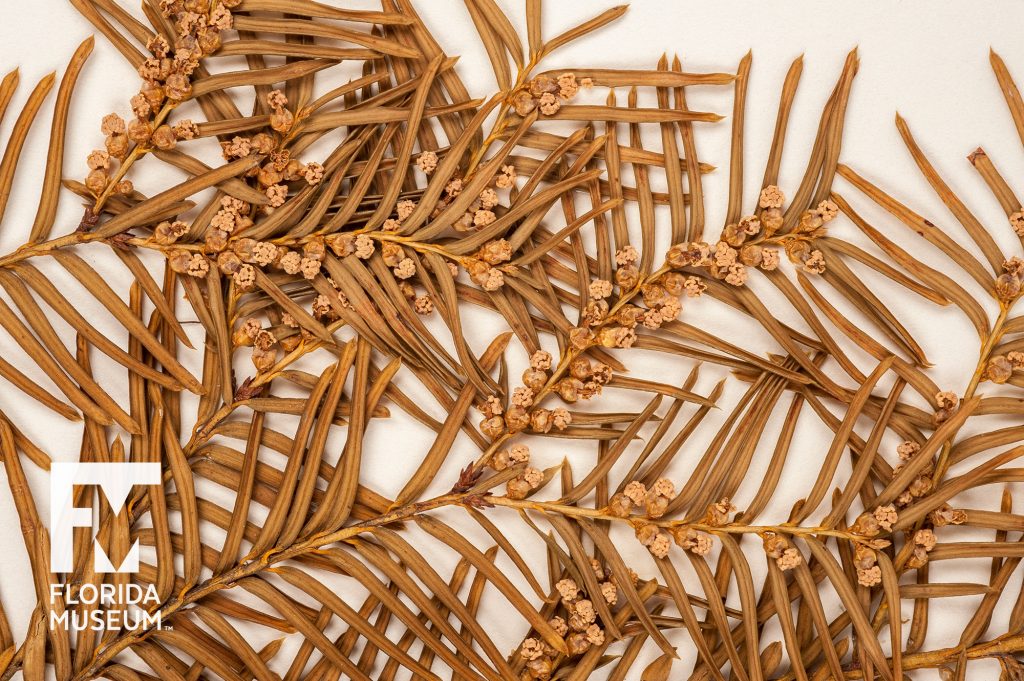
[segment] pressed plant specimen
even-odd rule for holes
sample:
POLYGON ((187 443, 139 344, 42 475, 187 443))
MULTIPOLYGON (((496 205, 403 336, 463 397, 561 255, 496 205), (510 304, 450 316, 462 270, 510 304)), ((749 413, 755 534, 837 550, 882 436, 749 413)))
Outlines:
MULTIPOLYGON (((558 49, 613 22, 625 8, 612 8, 559 35, 543 35, 540 0, 527 1, 524 36, 493 0, 464 2, 495 72, 496 93, 465 84, 409 0, 382 0, 380 10, 352 10, 306 0, 143 0, 141 19, 113 0, 71 0, 141 77, 122 111, 97 115, 97 144, 76 180, 61 177, 72 93, 94 44, 83 43, 59 82, 39 211, 22 246, 0 258, 0 324, 6 332, 0 377, 61 417, 81 421, 81 462, 156 464, 161 482, 136 487, 118 509, 79 487, 76 506, 98 505, 98 529, 76 533, 73 572, 52 573, 49 536, 25 467, 51 468, 50 444, 30 439, 10 403, 0 401, 0 447, 39 602, 24 628, 0 611, 1 678, 114 679, 458 679, 900 678, 921 668, 964 677, 979 659, 1001 665, 1005 679, 1024 675, 1024 599, 1019 588, 1022 518, 1011 506, 1022 479, 1024 354, 1021 251, 1003 252, 992 234, 1010 229, 1024 240, 1024 208, 983 150, 969 157, 1007 214, 1007 224, 984 226, 948 187, 898 118, 909 152, 967 236, 963 243, 839 161, 843 127, 858 61, 851 53, 825 106, 802 180, 787 188, 779 173, 802 61, 786 74, 763 182, 753 189, 743 184, 748 53, 733 72, 693 73, 665 57, 649 70, 558 64, 558 49), (978 362, 964 386, 937 386, 923 348, 900 320, 911 297, 917 305, 955 306, 979 332, 978 362), (732 132, 725 225, 707 225, 697 141, 727 113, 732 132), (395 457, 396 444, 379 438, 391 417, 414 421, 431 436, 379 489, 366 469, 395 457), (965 599, 975 605, 949 645, 928 642, 932 599, 965 599), (886 234, 900 222, 951 261, 946 272, 925 264, 886 234), (989 582, 932 580, 933 562, 990 561, 989 582), (871 225, 833 185, 837 177, 893 215, 893 225, 871 225), (761 334, 723 336, 702 325, 702 306, 719 306, 761 334), (134 184, 158 161, 187 173, 187 179, 147 197, 134 184), (687 106, 687 92, 707 86, 733 92, 732 111, 702 113, 687 106), (118 563, 137 542, 144 556, 135 574, 100 571, 96 546, 118 563), (56 224, 57 203, 68 192, 83 199, 82 218, 72 230, 56 224), (125 347, 100 332, 79 295, 125 329, 125 347), (132 275, 130 290, 117 291, 84 251, 132 275), (78 282, 81 293, 63 292, 37 265, 45 258, 78 282), (585 466, 546 453, 553 440, 587 451, 585 466), (997 489, 996 509, 964 507, 966 492, 997 489), (890 300, 864 283, 865 271, 894 282, 902 296, 890 300), (809 487, 779 484, 794 466, 814 470, 809 487), (830 441, 801 442, 799 429, 810 422, 829 431, 830 441), (121 375, 93 373, 97 353, 122 366, 121 375), (657 357, 659 375, 630 370, 638 356, 657 357), (481 338, 481 311, 504 330, 481 338), (47 375, 42 385, 17 366, 27 360, 47 375), (145 613, 125 618, 133 586, 145 613), (68 626, 98 619, 104 628, 68 626)), ((56 80, 47 77, 31 93, 0 163, 0 218, 7 204, 25 137, 56 80)), ((1005 64, 992 61, 1018 129, 1024 130, 1024 106, 1005 64)), ((0 113, 18 87, 14 73, 0 83, 0 113)))

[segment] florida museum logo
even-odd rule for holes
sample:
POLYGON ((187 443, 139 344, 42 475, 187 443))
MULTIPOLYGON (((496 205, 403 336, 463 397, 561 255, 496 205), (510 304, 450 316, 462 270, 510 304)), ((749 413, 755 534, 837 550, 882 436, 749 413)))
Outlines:
POLYGON ((52 573, 75 573, 74 533, 76 528, 89 528, 94 572, 98 578, 95 583, 87 581, 77 585, 62 582, 50 584, 51 603, 62 598, 65 608, 52 608, 50 612, 50 627, 76 631, 91 630, 99 631, 129 629, 161 629, 160 611, 150 612, 161 602, 153 584, 144 586, 121 579, 107 582, 106 575, 138 573, 139 569, 139 542, 135 541, 116 567, 98 540, 92 507, 75 507, 75 486, 90 486, 98 488, 114 514, 120 514, 134 486, 157 485, 161 483, 161 466, 157 463, 70 463, 54 462, 51 469, 50 548, 52 573))

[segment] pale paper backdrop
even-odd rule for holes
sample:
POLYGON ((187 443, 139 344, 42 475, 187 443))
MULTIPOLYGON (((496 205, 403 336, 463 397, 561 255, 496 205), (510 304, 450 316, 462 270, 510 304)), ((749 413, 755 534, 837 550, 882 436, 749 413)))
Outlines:
MULTIPOLYGON (((982 144, 1018 193, 1024 190, 1024 155, 988 63, 989 46, 1000 52, 1019 80, 1024 81, 1024 4, 986 0, 965 3, 952 0, 861 1, 807 0, 768 3, 755 0, 682 1, 638 0, 618 24, 567 48, 550 61, 552 68, 592 66, 651 68, 663 52, 680 55, 687 70, 731 71, 750 47, 754 57, 748 97, 746 172, 748 211, 764 168, 782 79, 794 57, 805 55, 803 76, 791 122, 781 184, 790 192, 799 181, 821 109, 850 49, 858 46, 861 61, 848 114, 842 159, 960 239, 963 234, 918 174, 894 127, 894 112, 900 111, 935 164, 985 224, 997 226, 997 239, 1007 252, 1019 252, 1002 212, 964 156, 982 144)), ((4 18, 0 25, 0 68, 20 67, 22 83, 14 105, 22 104, 33 83, 53 69, 62 70, 72 51, 93 30, 65 0, 4 1, 4 18)), ((74 101, 65 167, 68 177, 82 178, 86 153, 102 143, 98 120, 112 110, 127 115, 127 100, 137 86, 137 77, 101 36, 74 101)), ((908 299, 900 312, 934 363, 937 384, 961 392, 973 368, 978 341, 958 314, 908 299)), ((394 473, 416 463, 427 445, 426 430, 396 413, 390 422, 370 427, 362 481, 392 494, 403 484, 394 473)), ((449 53, 463 55, 457 67, 472 93, 482 97, 494 91, 489 66, 460 0, 419 0, 416 4, 449 53)), ((34 601, 17 518, 5 486, 0 485, 0 597, 20 640, 34 601)), ((0 408, 58 461, 77 457, 79 430, 2 384, 0 408)), ((726 204, 729 121, 699 128, 700 158, 723 169, 705 178, 709 232, 719 229, 726 204)), ((782 481, 790 502, 809 487, 828 441, 825 429, 808 418, 782 481)), ((43 169, 34 159, 17 185, 0 240, 0 252, 7 252, 23 239, 35 210, 34 184, 43 169)), ((698 301, 685 306, 686 321, 707 326, 730 340, 769 351, 774 347, 718 306, 698 301)), ((941 601, 934 610, 928 647, 947 645, 978 602, 975 597, 941 601)), ((550 36, 608 6, 604 2, 547 1, 544 33, 550 36)), ((500 646, 512 649, 525 633, 500 626, 506 604, 489 593, 482 612, 500 646)), ((868 219, 913 248, 901 229, 840 179, 836 185, 868 219)), ((731 88, 695 89, 688 95, 691 108, 731 112, 731 88)), ((100 246, 84 252, 120 292, 127 290, 123 268, 100 246)), ((593 452, 559 445, 535 447, 535 458, 548 467, 567 455, 582 466, 592 460, 593 452)), ((640 373, 657 371, 662 380, 681 381, 692 365, 665 366, 640 356, 627 362, 640 373)), ((144 192, 175 177, 155 161, 133 174, 144 192)), ((473 346, 481 348, 501 327, 493 318, 479 314, 474 323, 473 346)), ((45 110, 29 141, 27 158, 41 159, 50 110, 45 110)), ((933 570, 935 580, 985 581, 989 564, 979 560, 973 571, 956 574, 933 570)), ((621 548, 646 575, 654 572, 631 537, 623 535, 621 548)), ((45 476, 25 462, 45 519, 48 495, 45 476)), ((678 480, 713 433, 713 426, 679 458, 678 480)), ((56 231, 72 230, 82 212, 69 196, 56 231)), ((996 509, 999 490, 991 488, 972 494, 968 506, 996 509)), ((707 366, 697 387, 705 394, 726 372, 707 366)), ((682 632, 671 635, 684 651, 680 666, 689 669, 693 654, 682 632)), ((500 0, 518 26, 523 27, 521 1, 500 0)), ((999 670, 992 664, 973 667, 971 678, 996 678, 999 670)), ((614 410, 636 409, 636 400, 619 392, 614 410)), ((337 587, 357 605, 363 591, 343 582, 337 587)), ((0 334, 0 353, 21 357, 9 338, 0 334)), ((71 295, 74 291, 66 276, 41 263, 71 295)), ((722 402, 733 405, 741 387, 733 381, 722 402)), ((473 458, 472 446, 461 441, 458 464, 473 458)), ((445 575, 456 559, 443 553, 436 562, 445 575)), ((765 511, 768 518, 785 519, 786 504, 765 511)), ((519 527, 510 532, 525 547, 533 538, 519 527)), ((119 370, 97 357, 97 373, 119 370)), ((123 340, 99 313, 96 322, 123 340)), ((0 134, 8 135, 14 116, 9 113, 0 134)), ((100 382, 117 387, 122 382, 119 374, 100 382)), ((849 236, 853 228, 843 221, 834 228, 849 236)), ((286 660, 296 644, 289 641, 279 657, 286 660)), ((254 641, 268 641, 266 631, 253 631, 254 641)), ((725 414, 717 412, 706 423, 717 426, 725 414)), ((439 477, 449 485, 457 465, 439 477)), ((891 285, 879 284, 884 295, 899 293, 891 285)), ((522 350, 515 348, 513 361, 522 366, 522 350)), ((744 486, 748 499, 759 480, 744 486)), ((532 554, 542 564, 543 550, 534 547, 532 554)), ((198 342, 202 332, 193 325, 189 331, 198 342)), ((863 369, 874 364, 855 354, 863 369)), ((1019 485, 1015 491, 1018 507, 1024 496, 1019 485)), ((1008 588, 1020 589, 1019 572, 1008 588)), ((67 326, 57 325, 72 345, 67 326)), ((997 612, 996 621, 1005 621, 1005 608, 997 612)), ((937 678, 932 670, 919 678, 937 678)))

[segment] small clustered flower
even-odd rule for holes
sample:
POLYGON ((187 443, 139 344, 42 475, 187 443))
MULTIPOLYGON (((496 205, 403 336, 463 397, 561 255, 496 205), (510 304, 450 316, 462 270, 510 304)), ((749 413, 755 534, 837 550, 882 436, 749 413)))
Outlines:
POLYGON ((517 176, 515 168, 513 165, 503 165, 500 172, 495 176, 495 186, 500 189, 509 189, 513 187, 517 176))
POLYGON ((943 504, 940 508, 932 512, 929 517, 934 527, 940 527, 948 525, 961 525, 967 522, 968 518, 967 513, 961 509, 954 509, 947 504, 943 504))
POLYGON ((429 295, 423 295, 415 298, 413 305, 416 313, 424 316, 432 313, 434 309, 434 304, 429 295))
POLYGON ((254 345, 256 337, 262 329, 260 320, 254 318, 247 318, 234 333, 232 339, 235 346, 250 346, 254 345))
POLYGON ((311 162, 306 164, 303 173, 303 177, 310 186, 318 185, 323 180, 326 171, 323 165, 317 162, 311 162))
POLYGON ((1014 256, 1002 262, 1002 274, 996 278, 995 286, 996 292, 1001 301, 1008 304, 1017 299, 1024 289, 1024 259, 1014 256))
POLYGON ((205 277, 210 272, 210 261, 203 255, 195 252, 191 257, 187 268, 186 273, 192 277, 201 278, 205 277))
POLYGON ((276 208, 284 204, 287 198, 288 190, 287 186, 282 184, 277 184, 267 187, 265 192, 269 200, 269 205, 276 208))
POLYGON ((609 281, 601 279, 594 279, 589 286, 589 292, 590 296, 596 299, 604 299, 609 297, 612 292, 612 285, 609 281))
POLYGON ((288 131, 294 122, 294 114, 287 108, 288 100, 285 94, 280 90, 273 90, 267 96, 267 103, 272 111, 270 119, 270 126, 276 131, 280 133, 284 133, 288 131))
POLYGON ((709 505, 705 515, 705 520, 708 525, 717 526, 722 526, 729 523, 731 514, 737 510, 728 498, 724 498, 719 501, 709 505))
POLYGON ((636 248, 631 245, 627 245, 616 252, 615 257, 616 265, 623 266, 631 265, 639 259, 639 254, 636 249, 636 248))
POLYGON ((438 164, 438 157, 435 151, 424 151, 417 157, 416 162, 418 168, 427 175, 430 175, 436 168, 438 164))
POLYGON ((408 279, 415 275, 416 271, 415 262, 410 258, 403 258, 393 270, 394 275, 399 279, 408 279))
POLYGON ((550 353, 543 350, 538 350, 531 355, 530 360, 530 364, 533 369, 544 371, 550 370, 552 362, 552 356, 550 353))
POLYGON ((858 582, 861 586, 868 587, 875 586, 881 582, 881 570, 877 564, 877 557, 874 550, 861 544, 857 544, 854 553, 854 565, 858 582))
POLYGON ((805 272, 817 274, 821 274, 825 272, 826 267, 824 257, 820 250, 812 250, 807 259, 803 261, 802 266, 805 272))
POLYGON ((681 526, 673 529, 673 538, 676 544, 683 550, 692 552, 696 555, 705 556, 709 554, 713 545, 711 535, 694 529, 690 527, 681 526))
POLYGON ((928 561, 928 555, 935 547, 937 543, 937 539, 932 529, 923 528, 918 530, 914 533, 913 540, 914 546, 911 555, 906 564, 910 569, 917 569, 923 567, 928 561))
POLYGON ((891 531, 893 525, 898 519, 897 511, 894 505, 890 504, 884 506, 880 506, 875 509, 873 514, 881 529, 887 531, 891 531))
POLYGON ((636 536, 640 543, 647 547, 651 554, 656 558, 665 558, 668 554, 671 542, 667 533, 662 531, 659 527, 651 523, 637 523, 635 531, 636 536))
POLYGON ((251 289, 255 285, 256 277, 255 269, 251 265, 245 264, 240 267, 234 274, 232 278, 234 285, 243 291, 251 289))
POLYGON ((495 266, 510 260, 512 255, 512 246, 507 240, 502 238, 488 242, 481 247, 477 254, 477 257, 491 266, 495 266))
POLYGON ((642 509, 646 518, 654 519, 663 516, 667 511, 670 502, 676 495, 674 484, 668 478, 660 478, 648 489, 642 481, 635 480, 631 481, 624 486, 622 491, 613 495, 605 509, 609 514, 617 517, 626 518, 631 516, 635 506, 642 509))
POLYGON ((765 550, 768 556, 774 559, 777 565, 783 572, 794 568, 801 564, 802 557, 799 551, 792 545, 788 539, 774 532, 766 532, 762 537, 765 550))
POLYGON ((574 580, 570 579, 563 579, 555 584, 555 588, 563 602, 564 603, 572 603, 579 595, 579 588, 574 580))
POLYGON ((532 467, 526 467, 519 475, 508 482, 506 486, 506 493, 510 499, 523 499, 542 484, 545 476, 540 470, 532 467))
POLYGON ((517 114, 525 117, 538 108, 543 115, 548 116, 556 114, 560 109, 563 103, 572 100, 577 94, 580 84, 573 73, 563 73, 556 80, 546 75, 538 75, 526 84, 512 96, 512 105, 517 114))
POLYGON ((528 407, 533 404, 534 394, 530 388, 526 387, 518 387, 514 389, 511 399, 512 405, 520 407, 528 407))
POLYGON ((919 452, 921 448, 920 444, 912 441, 905 441, 897 446, 897 454, 900 460, 904 461, 908 461, 914 457, 919 452))
POLYGON ((354 253, 358 259, 368 259, 374 252, 375 246, 372 238, 365 234, 361 234, 356 237, 354 244, 354 253))
POLYGON ((700 297, 707 289, 707 285, 700 278, 693 276, 688 276, 684 282, 684 290, 687 296, 693 298, 700 297))
POLYGON ((856 535, 869 538, 875 537, 882 531, 891 532, 894 524, 898 521, 897 505, 889 504, 877 507, 871 511, 862 513, 850 527, 849 531, 856 535))
POLYGON ((956 410, 959 404, 959 398, 954 392, 948 391, 941 391, 935 395, 936 407, 933 420, 937 426, 950 418, 956 410))
POLYGON ((157 225, 153 232, 153 238, 156 243, 163 245, 169 245, 174 243, 188 232, 188 225, 182 221, 163 221, 157 225))
POLYGON ((1011 214, 1008 219, 1010 224, 1017 236, 1024 238, 1024 208, 1011 214))
POLYGON ((761 190, 759 198, 759 206, 762 208, 781 208, 785 200, 785 196, 779 187, 775 185, 768 185, 761 190))

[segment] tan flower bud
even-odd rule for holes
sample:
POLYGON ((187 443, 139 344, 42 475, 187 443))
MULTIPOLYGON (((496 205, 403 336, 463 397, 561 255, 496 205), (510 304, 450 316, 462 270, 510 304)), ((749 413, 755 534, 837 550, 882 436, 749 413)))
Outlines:
POLYGON ((105 141, 105 147, 109 155, 122 161, 128 154, 129 141, 127 135, 120 133, 118 134, 112 134, 107 137, 105 141))
POLYGON ((161 150, 167 151, 172 149, 176 146, 177 138, 173 130, 168 125, 163 125, 155 130, 151 138, 151 143, 156 147, 161 150))
POLYGON ((504 419, 507 430, 511 433, 519 432, 527 428, 530 423, 529 413, 523 407, 513 406, 506 411, 504 419))
POLYGON ((191 95, 192 87, 190 80, 187 76, 181 73, 173 73, 168 76, 165 85, 165 90, 168 98, 177 101, 182 101, 186 99, 191 95))
POLYGON ((103 193, 106 188, 109 179, 106 172, 102 169, 97 169, 90 172, 86 179, 85 184, 89 191, 98 196, 103 193))
POLYGON ((294 115, 286 107, 272 112, 270 120, 270 124, 273 129, 280 133, 288 132, 294 123, 294 115))
POLYGON ((997 294, 1002 301, 1008 302, 1015 299, 1021 292, 1021 280, 1015 275, 1006 273, 1001 275, 996 279, 995 286, 997 294))
POLYGON ((606 508, 607 513, 616 517, 625 518, 631 516, 632 506, 632 502, 624 493, 618 493, 611 497, 606 508))
POLYGON ((639 271, 634 265, 628 265, 617 268, 615 272, 615 278, 616 282, 623 291, 632 290, 637 284, 639 280, 639 271))
POLYGON ((502 417, 496 415, 483 420, 480 425, 480 431, 492 439, 494 439, 504 434, 505 430, 504 421, 502 417))
POLYGON ((277 353, 275 349, 263 349, 256 347, 253 351, 251 357, 252 362, 258 372, 266 372, 273 368, 276 362, 277 353))
POLYGON ((544 433, 548 433, 551 429, 553 425, 553 419, 551 411, 543 408, 538 408, 533 410, 530 416, 530 423, 531 429, 535 432, 544 433))
POLYGON ((771 237, 781 229, 784 223, 784 215, 780 208, 768 208, 761 213, 760 220, 764 230, 765 237, 771 237))
POLYGON ((574 403, 579 400, 580 392, 584 386, 581 380, 569 377, 561 380, 556 384, 556 390, 562 400, 568 403, 574 403))

